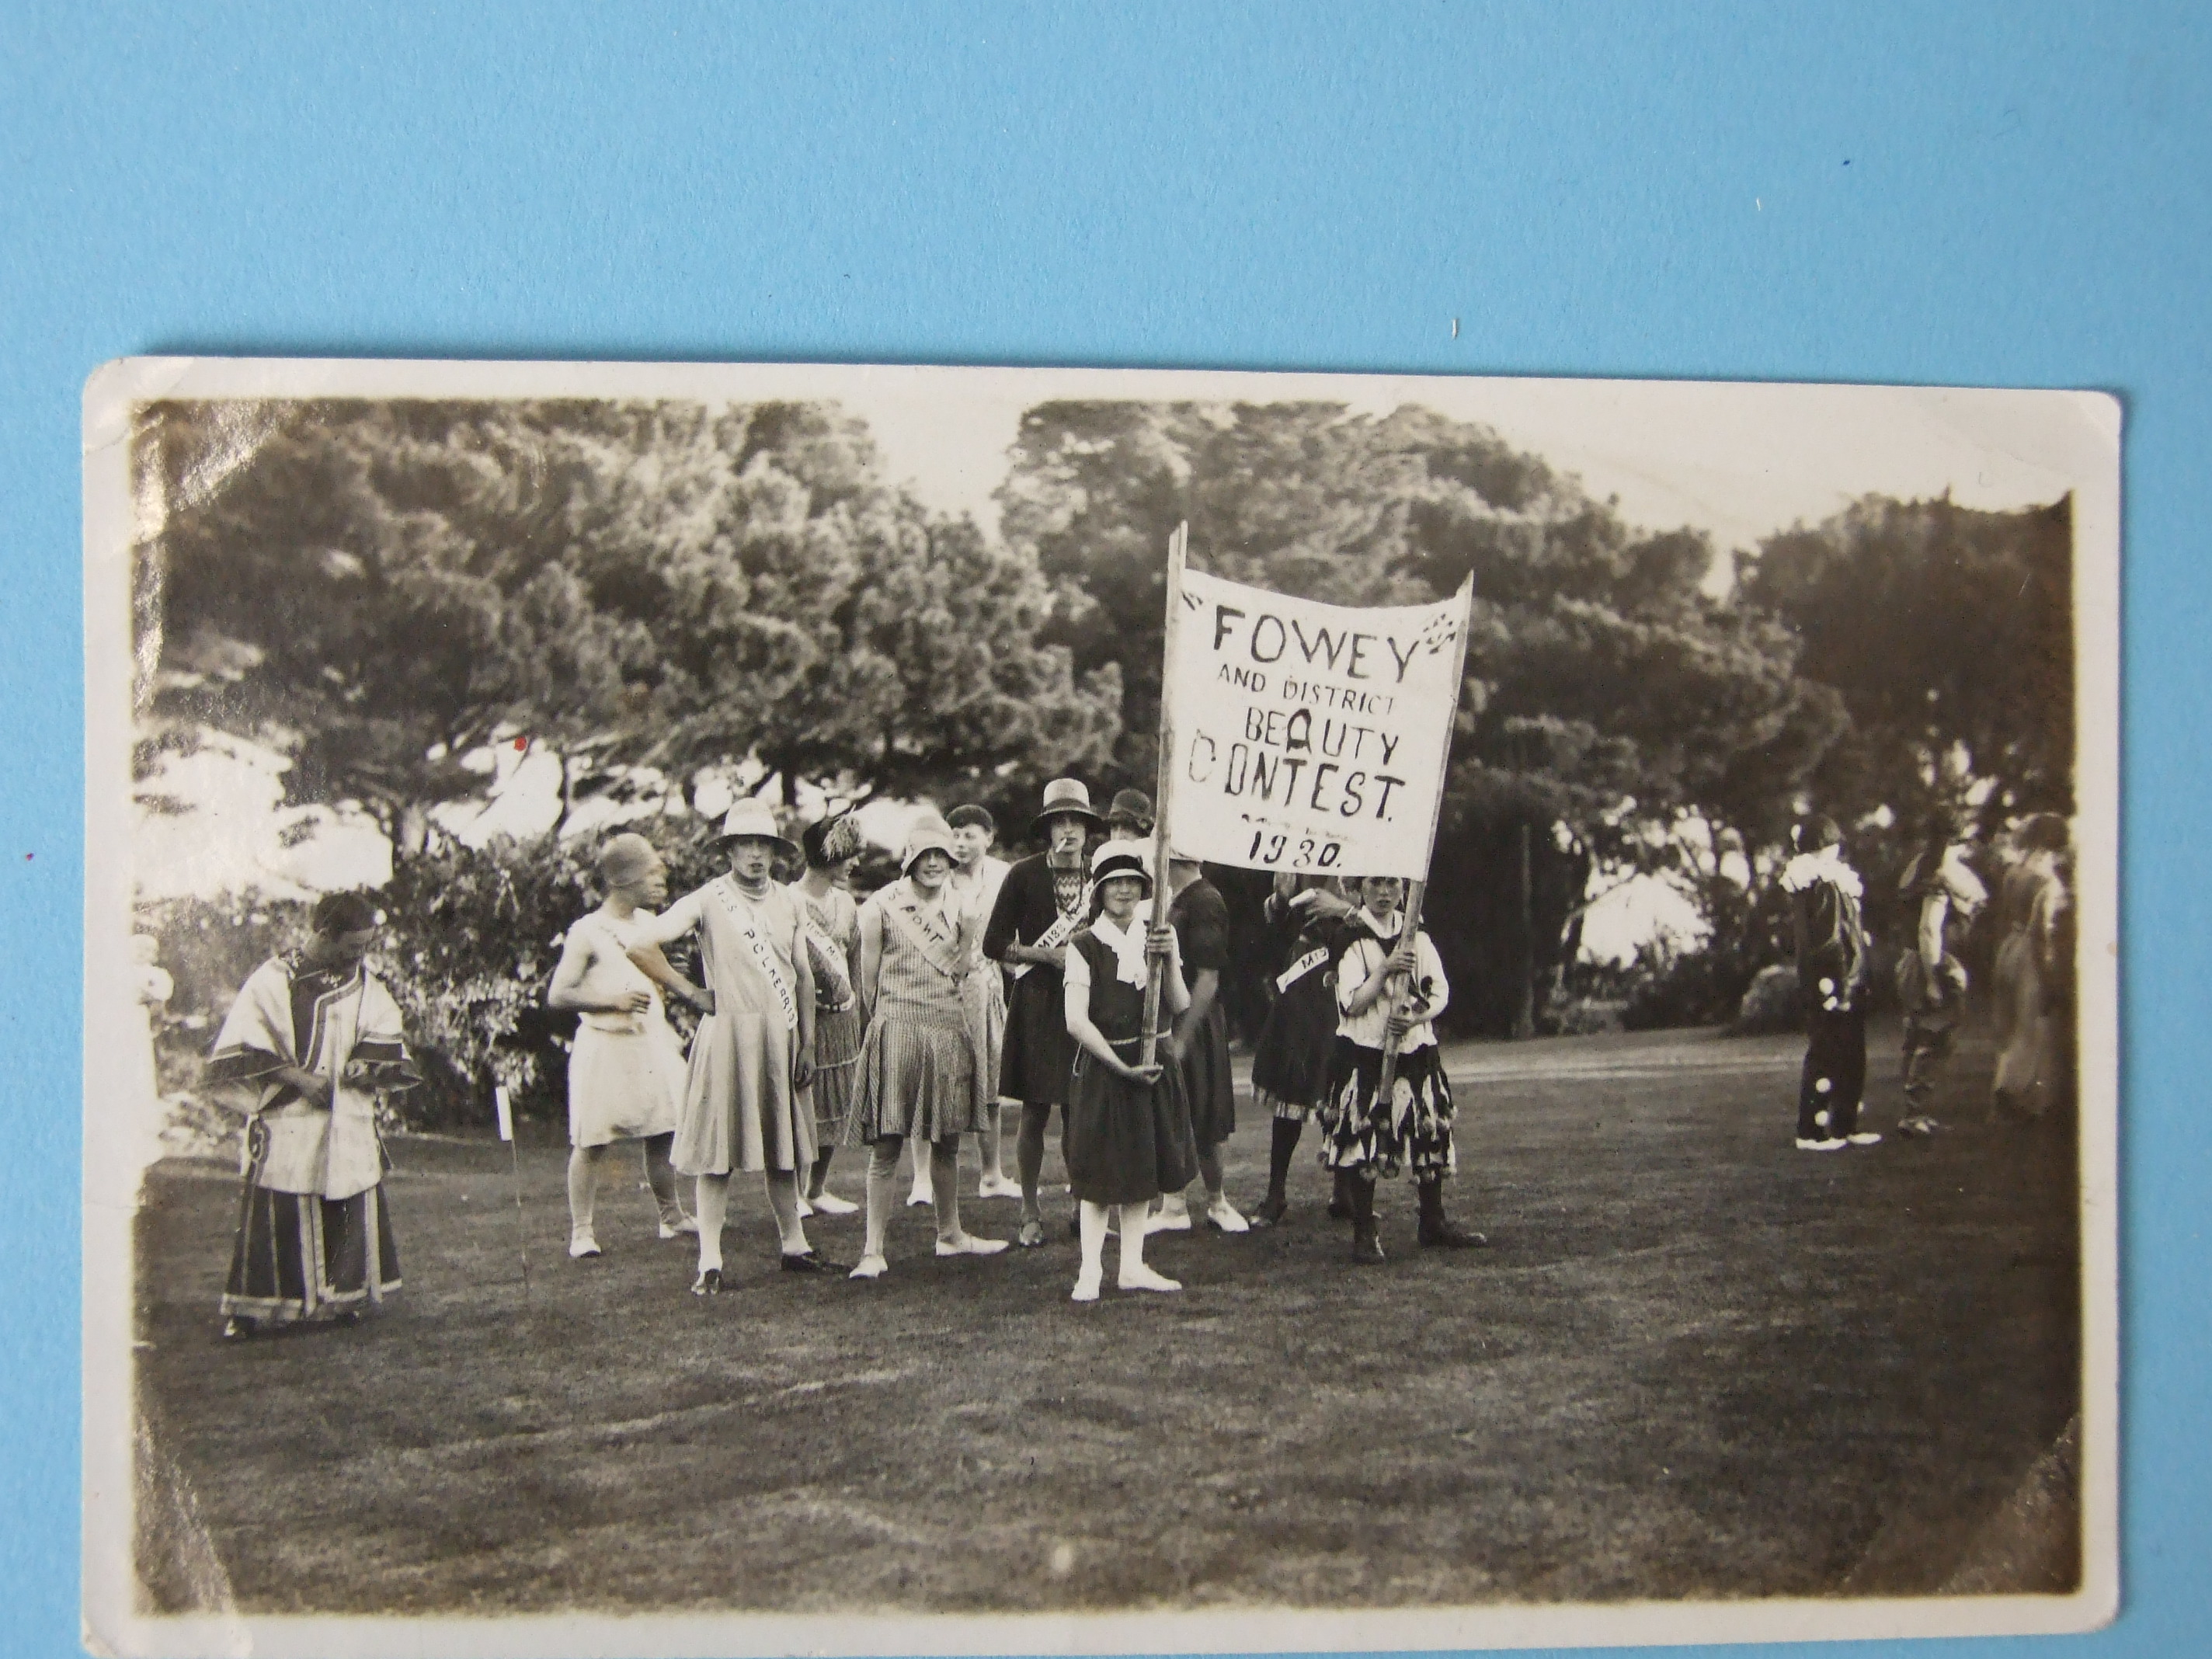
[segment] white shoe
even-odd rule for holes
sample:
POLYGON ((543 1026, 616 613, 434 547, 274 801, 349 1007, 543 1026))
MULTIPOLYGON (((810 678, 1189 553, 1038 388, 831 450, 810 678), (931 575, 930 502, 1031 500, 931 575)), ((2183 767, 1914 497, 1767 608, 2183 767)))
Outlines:
POLYGON ((1797 1150, 1819 1152, 1830 1152, 1842 1150, 1849 1144, 1841 1139, 1812 1139, 1799 1137, 1796 1143, 1797 1150))
POLYGON ((603 1253, 591 1231, 573 1232, 568 1249, 568 1256, 578 1260, 598 1257, 603 1253))
POLYGON ((1133 1273, 1123 1269, 1117 1279, 1117 1288, 1125 1291, 1178 1291, 1182 1288, 1180 1282, 1166 1277, 1147 1265, 1142 1265, 1133 1273))
POLYGON ((861 1206, 826 1190, 807 1200, 815 1212, 824 1215, 843 1215, 855 1212, 861 1206))
POLYGON ((1097 1275, 1079 1275, 1072 1291, 1071 1300, 1079 1303, 1091 1303, 1098 1300, 1101 1293, 1101 1277, 1097 1275))
POLYGON ((1006 1240, 994 1239, 963 1234, 958 1239, 939 1239, 935 1244, 935 1254, 939 1256, 975 1255, 988 1255, 998 1254, 1009 1247, 1006 1240))
POLYGON ((1192 1230, 1193 1222, 1186 1206, 1151 1213, 1146 1217, 1144 1231, 1146 1236, 1164 1231, 1188 1231, 1192 1230))
POLYGON ((1001 1175, 994 1176, 987 1175, 980 1181, 976 1196, 980 1198, 1019 1198, 1022 1193, 1018 1183, 1001 1175))
POLYGON ((872 1279, 883 1276, 887 1271, 887 1261, 881 1254, 866 1255, 850 1272, 848 1278, 854 1279, 872 1279))
POLYGON ((659 1226, 659 1237, 663 1242, 683 1237, 696 1237, 699 1230, 696 1218, 687 1215, 672 1224, 664 1221, 659 1226))
POLYGON ((1845 1137, 1849 1144, 1856 1146, 1865 1146, 1879 1144, 1882 1139, 1881 1133, 1874 1132, 1861 1132, 1845 1137))
POLYGON ((796 1199, 796 1213, 800 1219, 811 1218, 816 1212, 813 1203, 804 1194, 800 1193, 796 1199))
POLYGON ((1251 1224, 1226 1200, 1225 1195, 1208 1205, 1205 1216, 1209 1224, 1222 1232, 1232 1234, 1248 1232, 1251 1224))

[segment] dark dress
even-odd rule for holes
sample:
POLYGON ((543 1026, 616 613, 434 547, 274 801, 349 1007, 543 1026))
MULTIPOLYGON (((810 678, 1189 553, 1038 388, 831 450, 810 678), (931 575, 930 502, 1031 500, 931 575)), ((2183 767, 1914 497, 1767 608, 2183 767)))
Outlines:
MULTIPOLYGON (((1066 1102, 1076 1047, 1066 1030, 1061 973, 1038 963, 1012 981, 998 1081, 999 1095, 1031 1104, 1059 1104, 1066 1102)), ((1065 915, 1074 916, 1084 902, 1087 884, 1080 867, 1058 884, 1045 854, 1038 854, 1014 863, 1002 884, 985 933, 982 954, 1000 963, 1012 944, 1033 945, 1065 915)))
POLYGON ((1302 1118, 1325 1098, 1339 1016, 1335 1000, 1335 963, 1355 938, 1365 932, 1349 918, 1309 913, 1277 970, 1274 998, 1255 1045, 1252 1079, 1255 1098, 1280 1115, 1302 1118))
MULTIPOLYGON (((1166 1066, 1149 1087, 1110 1072, 1078 1048, 1067 1108, 1066 1159, 1073 1194, 1081 1200, 1108 1205, 1139 1204, 1188 1186, 1196 1174, 1195 1149, 1180 1067, 1166 1066)), ((1087 929, 1076 935, 1071 949, 1081 951, 1091 976, 1090 1018, 1127 1063, 1135 1064, 1140 1054, 1145 988, 1119 981, 1114 952, 1087 929)), ((1164 1034, 1170 1028, 1164 998, 1159 1028, 1164 1034)))
MULTIPOLYGON (((1218 993, 1212 1006, 1194 1031, 1181 1065, 1196 1146, 1203 1149, 1218 1146, 1232 1134, 1237 1125, 1225 1006, 1218 993)), ((1187 989, 1194 987, 1198 973, 1209 968, 1222 975, 1228 965, 1230 919, 1225 900, 1212 883, 1200 877, 1176 896, 1170 908, 1169 921, 1176 931, 1187 989)))

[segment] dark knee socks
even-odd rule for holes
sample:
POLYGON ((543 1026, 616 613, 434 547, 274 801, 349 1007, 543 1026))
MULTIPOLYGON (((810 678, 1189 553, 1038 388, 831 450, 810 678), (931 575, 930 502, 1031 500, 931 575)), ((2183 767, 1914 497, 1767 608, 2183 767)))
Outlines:
POLYGON ((1268 1199, 1271 1203, 1281 1202, 1285 1200, 1286 1178, 1303 1128, 1302 1121, 1276 1116, 1272 1121, 1268 1199))

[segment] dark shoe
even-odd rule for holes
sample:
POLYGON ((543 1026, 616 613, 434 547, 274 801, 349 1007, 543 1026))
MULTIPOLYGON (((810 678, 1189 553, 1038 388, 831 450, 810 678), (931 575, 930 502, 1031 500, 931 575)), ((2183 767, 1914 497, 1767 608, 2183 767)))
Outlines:
POLYGON ((1254 1227, 1273 1227, 1281 1224, 1289 1209, 1285 1199, 1271 1194, 1248 1218, 1254 1227))
POLYGON ((1379 1236, 1372 1231, 1355 1232, 1352 1245, 1352 1261, 1359 1265, 1371 1265, 1383 1263, 1387 1258, 1379 1241, 1379 1236))
POLYGON ((722 1287, 722 1273, 720 1268, 708 1268, 701 1272, 691 1287, 691 1294, 696 1297, 707 1297, 719 1296, 722 1287))
POLYGON ((1439 1217, 1433 1219, 1424 1219, 1419 1227, 1419 1240, 1421 1246, 1449 1249, 1486 1248, 1489 1242, 1483 1234, 1462 1228, 1449 1219, 1439 1217))
POLYGON ((1350 1204, 1340 1196, 1333 1196, 1327 1207, 1327 1213, 1331 1219, 1342 1221, 1352 1218, 1352 1213, 1350 1204))
POLYGON ((249 1316, 237 1316, 227 1319, 221 1332, 222 1339, 227 1341, 240 1341, 252 1339, 258 1334, 258 1328, 255 1320, 249 1316))
POLYGON ((817 1273, 845 1271, 848 1264, 842 1264, 823 1258, 817 1250, 810 1249, 801 1253, 784 1253, 781 1258, 781 1267, 783 1272, 802 1273, 817 1273))
POLYGON ((343 1327, 353 1327, 362 1323, 363 1316, 362 1311, 356 1309, 346 1309, 335 1313, 332 1317, 332 1323, 343 1327))

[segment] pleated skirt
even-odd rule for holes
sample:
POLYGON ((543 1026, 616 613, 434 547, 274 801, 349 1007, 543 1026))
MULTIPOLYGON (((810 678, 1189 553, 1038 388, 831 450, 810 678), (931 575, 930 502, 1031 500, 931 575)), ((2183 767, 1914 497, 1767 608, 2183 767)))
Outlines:
MULTIPOLYGON (((1181 1067, 1167 1066, 1150 1086, 1121 1076, 1080 1053, 1073 1070, 1066 1114, 1065 1152, 1073 1193, 1079 1200, 1109 1205, 1139 1203, 1188 1186, 1196 1173, 1196 1148, 1181 1067)), ((1115 1048, 1133 1065, 1138 1057, 1138 1039, 1131 1038, 1115 1048)))
POLYGON ((865 1145, 891 1137, 937 1142, 979 1130, 984 1123, 974 1034, 959 1010, 911 1010, 888 1004, 878 1008, 864 1036, 857 1067, 852 1108, 843 1131, 846 1143, 865 1145))

